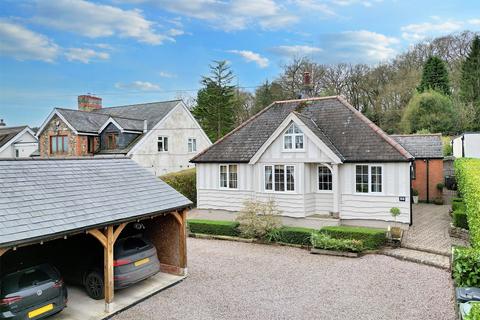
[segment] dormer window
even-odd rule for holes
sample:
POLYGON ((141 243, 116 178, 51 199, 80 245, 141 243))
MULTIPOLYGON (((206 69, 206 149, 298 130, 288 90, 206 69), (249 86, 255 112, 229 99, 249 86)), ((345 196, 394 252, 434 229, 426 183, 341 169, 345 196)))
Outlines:
POLYGON ((294 123, 293 122, 285 132, 284 137, 283 143, 284 141, 284 150, 303 150, 304 148, 304 135, 301 129, 294 123))

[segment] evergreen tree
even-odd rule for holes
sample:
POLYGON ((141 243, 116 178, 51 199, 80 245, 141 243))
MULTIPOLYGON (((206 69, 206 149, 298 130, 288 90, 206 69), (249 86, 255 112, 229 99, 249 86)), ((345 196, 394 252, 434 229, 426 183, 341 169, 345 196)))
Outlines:
POLYGON ((192 112, 206 133, 212 141, 216 141, 229 132, 234 128, 235 118, 235 87, 231 84, 234 77, 233 73, 228 65, 226 61, 215 61, 210 67, 211 72, 210 76, 203 76, 201 82, 204 87, 197 92, 197 105, 193 108, 192 112))
POLYGON ((473 40, 471 46, 470 51, 466 59, 462 64, 461 70, 460 91, 460 95, 464 103, 473 107, 476 115, 473 130, 480 130, 480 37, 476 36, 473 40))
POLYGON ((269 82, 268 80, 260 86, 255 90, 255 98, 253 110, 253 114, 257 113, 265 108, 275 101, 287 99, 287 96, 280 84, 276 82, 269 82))
POLYGON ((422 80, 420 84, 417 88, 418 92, 422 93, 422 92, 430 90, 434 90, 439 92, 445 95, 450 95, 450 85, 449 80, 448 73, 445 62, 439 58, 434 56, 430 56, 427 60, 423 68, 422 80))

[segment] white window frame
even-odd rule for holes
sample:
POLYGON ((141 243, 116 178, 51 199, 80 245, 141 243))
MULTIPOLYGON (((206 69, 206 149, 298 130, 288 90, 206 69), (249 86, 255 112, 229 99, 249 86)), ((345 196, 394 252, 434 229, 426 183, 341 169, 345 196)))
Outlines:
POLYGON ((303 131, 301 129, 299 125, 294 122, 291 122, 283 133, 282 144, 282 150, 285 152, 301 152, 305 151, 305 135, 303 131), (292 141, 292 148, 287 148, 285 147, 285 143, 286 137, 291 137, 292 141), (296 137, 302 137, 302 148, 296 148, 296 142, 295 144, 296 137), (297 127, 300 131, 302 133, 287 133, 287 131, 293 126, 297 127))
POLYGON ((372 163, 374 164, 355 164, 354 167, 353 177, 354 175, 353 182, 354 194, 359 195, 383 195, 385 192, 385 186, 384 182, 385 182, 384 176, 385 174, 384 165, 382 164, 378 164, 372 163), (368 192, 358 192, 356 189, 356 170, 357 166, 368 166, 368 192), (380 183, 382 191, 380 192, 376 192, 372 191, 372 167, 380 167, 381 169, 381 178, 380 183))
POLYGON ((263 172, 262 170, 263 180, 263 191, 267 193, 296 193, 297 187, 297 182, 296 171, 297 173, 296 165, 292 164, 280 163, 277 163, 273 164, 267 164, 263 166, 263 172), (285 191, 276 191, 275 188, 275 166, 284 166, 284 175, 283 179, 285 191), (266 189, 266 184, 265 173, 266 167, 271 167, 272 169, 272 190, 266 189), (294 181, 293 186, 293 190, 287 190, 287 167, 293 167, 293 177, 294 181))
POLYGON ((194 137, 189 137, 187 141, 187 149, 188 153, 193 153, 197 152, 197 139, 194 137))
POLYGON ((317 192, 322 193, 333 193, 334 181, 333 172, 332 168, 324 164, 318 164, 316 168, 316 178, 317 192), (332 177, 332 189, 330 190, 326 190, 320 189, 319 178, 319 169, 320 167, 324 167, 328 169, 329 170, 332 177))
POLYGON ((239 189, 239 178, 238 180, 239 174, 239 165, 237 164, 220 164, 218 168, 219 168, 218 175, 219 189, 226 189, 235 190, 239 189), (236 182, 236 187, 230 187, 230 166, 236 166, 236 173, 237 177, 236 182), (226 187, 222 186, 221 175, 221 169, 222 167, 226 167, 226 175, 227 173, 226 180, 226 187))
POLYGON ((157 151, 160 153, 168 153, 170 148, 170 140, 168 136, 158 136, 157 139, 157 151), (164 150, 158 150, 158 144, 161 140, 162 144, 162 149, 164 150), (165 139, 167 139, 167 147, 165 151, 165 148, 165 139))

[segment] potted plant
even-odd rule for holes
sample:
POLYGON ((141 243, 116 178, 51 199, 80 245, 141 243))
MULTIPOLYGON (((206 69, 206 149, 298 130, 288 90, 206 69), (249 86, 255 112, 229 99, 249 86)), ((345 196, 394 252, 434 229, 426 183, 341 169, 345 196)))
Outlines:
POLYGON ((397 207, 392 207, 390 210, 390 212, 394 219, 395 226, 391 227, 390 228, 390 232, 392 239, 396 239, 397 240, 401 239, 402 234, 402 230, 400 227, 396 226, 396 220, 397 216, 399 216, 401 212, 399 208, 397 207))
POLYGON ((441 192, 443 192, 444 186, 444 184, 442 183, 438 183, 436 186, 438 191, 441 192))
POLYGON ((417 189, 413 189, 412 192, 413 203, 416 204, 418 204, 418 200, 419 196, 418 198, 419 193, 417 189))

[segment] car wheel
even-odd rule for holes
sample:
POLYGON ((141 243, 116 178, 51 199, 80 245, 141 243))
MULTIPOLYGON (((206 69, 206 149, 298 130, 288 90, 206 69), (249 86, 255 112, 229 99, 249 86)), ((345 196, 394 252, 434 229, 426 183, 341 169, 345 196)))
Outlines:
POLYGON ((84 285, 87 293, 89 297, 93 298, 91 299, 99 300, 104 298, 104 284, 103 277, 99 272, 94 270, 95 271, 91 271, 86 275, 84 285))

